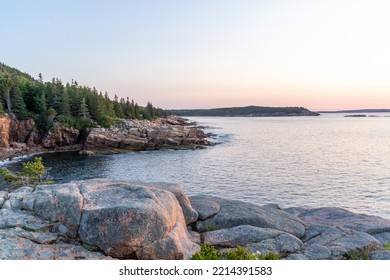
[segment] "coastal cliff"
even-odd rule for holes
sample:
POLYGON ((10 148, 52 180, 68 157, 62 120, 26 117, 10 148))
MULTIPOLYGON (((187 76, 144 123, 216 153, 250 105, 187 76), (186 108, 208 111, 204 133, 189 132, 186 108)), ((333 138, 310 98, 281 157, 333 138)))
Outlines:
POLYGON ((128 181, 111 181, 104 178, 53 185, 39 186, 34 190, 28 187, 23 187, 11 192, 0 192, 0 259, 187 259, 200 249, 200 245, 204 243, 210 244, 223 251, 240 245, 256 253, 266 254, 273 251, 285 259, 344 259, 357 254, 362 254, 369 259, 390 259, 390 252, 383 246, 390 242, 390 221, 379 217, 352 213, 344 209, 327 207, 314 209, 294 208, 283 209, 274 204, 256 205, 244 202, 203 195, 187 197, 180 185, 163 183, 144 183, 128 181))
POLYGON ((146 120, 119 120, 108 128, 92 128, 81 131, 75 128, 69 127, 60 123, 55 123, 55 129, 42 135, 38 131, 34 119, 22 120, 17 120, 6 117, 0 117, 0 161, 15 156, 41 152, 76 150, 85 150, 97 152, 113 153, 140 150, 170 148, 181 149, 202 147, 210 144, 206 139, 207 135, 200 129, 192 126, 183 118, 172 116, 164 118, 158 118, 152 121, 146 120))

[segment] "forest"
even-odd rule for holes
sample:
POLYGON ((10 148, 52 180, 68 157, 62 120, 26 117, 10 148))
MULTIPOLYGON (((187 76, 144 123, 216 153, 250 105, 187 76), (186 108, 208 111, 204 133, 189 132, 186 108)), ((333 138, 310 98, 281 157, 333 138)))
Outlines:
POLYGON ((94 88, 87 86, 81 86, 74 80, 65 84, 58 78, 54 78, 48 82, 44 82, 40 72, 37 79, 12 67, 0 63, 0 116, 7 114, 12 118, 20 120, 32 118, 36 121, 38 129, 43 132, 55 129, 55 123, 61 123, 81 130, 87 128, 99 126, 106 127, 110 127, 116 119, 146 119, 150 120, 160 117, 168 116, 170 112, 153 106, 149 101, 145 107, 140 106, 129 97, 119 99, 116 95, 112 101, 107 92, 103 93, 94 88))
POLYGON ((274 107, 252 106, 246 106, 244 107, 215 108, 213 109, 195 109, 175 110, 171 110, 172 114, 180 116, 216 116, 231 117, 240 116, 245 117, 268 116, 318 116, 319 114, 315 112, 309 111, 308 109, 301 107, 274 107))

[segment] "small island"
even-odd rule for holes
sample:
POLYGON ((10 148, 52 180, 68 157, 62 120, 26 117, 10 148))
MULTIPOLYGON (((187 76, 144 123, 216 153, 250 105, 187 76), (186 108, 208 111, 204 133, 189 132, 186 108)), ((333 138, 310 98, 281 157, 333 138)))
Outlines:
POLYGON ((175 110, 171 110, 171 113, 178 116, 208 116, 231 117, 270 117, 293 116, 319 116, 320 114, 309 110, 305 108, 301 107, 274 107, 252 106, 246 106, 244 107, 216 108, 212 109, 197 109, 175 110))

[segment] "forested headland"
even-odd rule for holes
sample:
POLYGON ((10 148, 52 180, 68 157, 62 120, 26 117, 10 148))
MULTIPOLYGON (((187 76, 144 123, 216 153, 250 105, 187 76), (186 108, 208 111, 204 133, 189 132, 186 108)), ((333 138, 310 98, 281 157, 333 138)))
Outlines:
POLYGON ((202 109, 191 109, 175 110, 171 110, 172 114, 180 116, 210 116, 233 117, 259 117, 282 116, 318 116, 319 114, 302 107, 275 107, 253 106, 247 106, 243 107, 232 107, 224 108, 202 109))
POLYGON ((140 106, 129 97, 119 99, 116 95, 112 101, 107 92, 103 93, 92 87, 79 85, 75 79, 65 84, 58 78, 54 78, 50 81, 44 82, 41 72, 36 79, 29 75, 7 65, 0 63, 0 116, 7 113, 11 118, 21 120, 33 118, 41 132, 46 132, 54 129, 55 123, 61 123, 81 130, 87 128, 99 126, 106 127, 110 127, 116 119, 152 119, 169 115, 168 111, 153 106, 149 101, 145 107, 140 106))

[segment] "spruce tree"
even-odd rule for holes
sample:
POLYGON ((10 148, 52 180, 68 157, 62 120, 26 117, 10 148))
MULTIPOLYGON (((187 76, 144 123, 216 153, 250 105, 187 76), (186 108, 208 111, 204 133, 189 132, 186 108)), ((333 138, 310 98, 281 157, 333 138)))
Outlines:
POLYGON ((24 119, 28 117, 28 111, 27 111, 25 103, 23 99, 22 93, 15 80, 13 87, 11 88, 10 95, 13 111, 16 115, 22 119, 24 119))
POLYGON ((0 76, 0 92, 1 92, 6 103, 7 110, 11 117, 15 119, 16 118, 13 112, 12 113, 12 108, 10 94, 11 89, 13 85, 13 81, 10 75, 9 74, 5 74, 5 75, 0 76))
POLYGON ((61 115, 69 116, 71 115, 70 110, 69 96, 67 91, 64 91, 62 97, 60 108, 59 112, 60 112, 61 115))
POLYGON ((82 118, 83 119, 90 119, 90 115, 89 113, 88 106, 87 106, 85 97, 81 100, 78 113, 78 117, 82 118))

